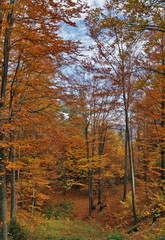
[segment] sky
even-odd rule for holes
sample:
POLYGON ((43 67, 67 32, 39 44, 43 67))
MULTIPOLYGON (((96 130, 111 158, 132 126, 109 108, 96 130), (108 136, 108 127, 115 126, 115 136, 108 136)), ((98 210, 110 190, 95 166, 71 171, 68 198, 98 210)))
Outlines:
MULTIPOLYGON (((82 58, 82 55, 85 56, 92 56, 94 52, 88 49, 94 42, 92 38, 88 36, 87 29, 84 22, 85 14, 84 15, 83 13, 81 18, 74 19, 72 20, 76 23, 77 27, 73 27, 63 23, 60 29, 60 35, 61 35, 63 39, 76 41, 80 41, 82 43, 81 47, 84 47, 83 51, 80 53, 82 54, 81 57, 79 58, 82 58)), ((102 7, 103 7, 105 0, 85 0, 91 8, 102 7)), ((69 66, 62 68, 66 75, 67 74, 71 72, 73 72, 73 66, 69 65, 69 66)))
POLYGON ((105 0, 89 0, 87 1, 89 5, 97 7, 102 7, 104 4, 105 0))
MULTIPOLYGON (((87 36, 87 30, 83 21, 83 20, 85 16, 86 15, 82 15, 82 18, 76 20, 77 27, 72 27, 65 24, 62 27, 60 33, 64 38, 64 39, 71 40, 81 41, 84 45, 90 45, 92 40, 87 36)), ((89 6, 93 7, 91 8, 99 7, 103 7, 105 0, 86 0, 89 6)))

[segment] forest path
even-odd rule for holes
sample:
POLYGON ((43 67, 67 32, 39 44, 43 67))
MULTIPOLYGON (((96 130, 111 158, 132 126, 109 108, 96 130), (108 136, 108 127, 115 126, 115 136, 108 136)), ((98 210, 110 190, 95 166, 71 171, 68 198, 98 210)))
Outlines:
MULTIPOLYGON (((121 225, 122 222, 123 224, 123 218, 124 216, 120 213, 122 213, 124 208, 122 203, 121 203, 123 195, 123 184, 115 186, 109 188, 104 191, 103 198, 103 202, 102 202, 104 207, 102 211, 99 211, 101 205, 97 205, 97 195, 94 195, 94 203, 96 207, 96 209, 92 211, 92 215, 89 219, 89 205, 88 192, 87 190, 83 191, 73 189, 71 190, 66 191, 65 193, 57 192, 54 193, 54 203, 66 201, 66 202, 70 202, 74 203, 74 210, 73 210, 76 216, 75 219, 82 221, 90 220, 94 220, 96 219, 98 223, 107 227, 114 228, 117 226, 121 225)), ((133 219, 132 215, 128 224, 132 224, 133 219)), ((128 193, 131 189, 130 185, 129 184, 128 187, 128 193)))

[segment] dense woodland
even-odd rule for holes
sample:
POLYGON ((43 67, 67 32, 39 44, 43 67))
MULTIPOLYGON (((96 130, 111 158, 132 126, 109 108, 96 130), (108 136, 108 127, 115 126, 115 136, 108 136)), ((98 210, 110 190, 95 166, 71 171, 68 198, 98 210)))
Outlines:
MULTIPOLYGON (((159 221, 163 223, 165 211, 165 103, 165 0, 108 0, 103 8, 92 8, 88 6, 87 2, 66 0, 0 0, 0 141, 0 240, 15 239, 96 239, 96 237, 80 238, 56 238, 44 237, 34 238, 32 233, 40 223, 46 224, 45 220, 61 221, 53 215, 52 203, 62 207, 67 196, 72 196, 74 202, 74 194, 85 194, 88 203, 85 224, 97 219, 101 216, 100 226, 106 231, 108 225, 111 231, 118 227, 120 233, 126 234, 124 240, 130 238, 133 231, 140 231, 146 225, 151 227, 159 221), (61 31, 62 26, 77 28, 79 18, 83 18, 91 43, 88 47, 80 42, 65 38, 61 31), (114 192, 110 196, 111 201, 115 198, 120 190, 120 195, 113 208, 108 212, 110 205, 107 195, 109 191, 114 192), (22 233, 24 227, 28 232, 26 236, 22 233)), ((160 224, 153 236, 134 236, 133 239, 164 239, 165 226, 160 224)), ((102 237, 97 239, 123 239, 116 234, 108 238, 102 237)), ((62 225, 73 223, 69 214, 62 225)), ((82 201, 81 209, 85 208, 82 201)))

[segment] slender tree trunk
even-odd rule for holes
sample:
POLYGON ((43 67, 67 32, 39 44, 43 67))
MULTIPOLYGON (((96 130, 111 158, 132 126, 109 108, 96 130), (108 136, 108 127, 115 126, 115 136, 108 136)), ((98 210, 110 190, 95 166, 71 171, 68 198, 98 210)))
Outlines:
POLYGON ((135 225, 137 222, 137 215, 136 211, 135 194, 135 184, 134 169, 133 158, 132 151, 131 140, 129 126, 128 109, 128 105, 126 97, 125 84, 125 80, 123 79, 122 78, 123 95, 124 104, 125 114, 126 131, 128 144, 129 156, 130 165, 131 177, 132 196, 132 203, 134 219, 135 225))
POLYGON ((1 38, 2 27, 3 19, 3 8, 2 3, 3 5, 3 0, 1 0, 0 5, 0 40, 1 38))
POLYGON ((14 17, 13 6, 15 5, 16 1, 17 0, 10 0, 10 4, 11 8, 9 13, 7 17, 7 22, 9 26, 10 27, 6 27, 4 43, 4 60, 3 65, 2 78, 1 95, 2 101, 6 100, 5 99, 6 89, 7 82, 8 70, 9 60, 10 44, 10 39, 12 28, 14 21, 14 17))
MULTIPOLYGON (((100 134, 101 134, 99 143, 98 150, 99 157, 101 157, 103 155, 105 142, 106 141, 106 137, 107 127, 105 127, 100 134)), ((102 203, 102 170, 103 169, 99 168, 99 174, 98 189, 98 205, 102 203)))
MULTIPOLYGON (((33 187, 32 200, 31 214, 31 218, 32 220, 34 216, 34 212, 35 200, 35 193, 36 189, 35 178, 35 174, 33 174, 33 187)), ((35 167, 35 162, 34 165, 35 167)))
POLYGON ((135 167, 134 156, 134 152, 133 139, 133 132, 132 127, 130 131, 131 137, 130 135, 131 144, 132 152, 132 156, 133 162, 134 170, 135 172, 135 167))
MULTIPOLYGON (((19 129, 19 140, 18 153, 18 158, 20 161, 21 157, 21 149, 20 145, 21 137, 21 126, 19 129)), ((19 168, 17 172, 17 176, 18 190, 20 186, 19 187, 20 181, 20 169, 19 168)))
MULTIPOLYGON (((91 183, 91 171, 89 168, 88 173, 88 184, 89 200, 89 216, 91 216, 92 210, 92 198, 91 183)), ((86 151, 88 163, 89 163, 89 146, 88 131, 88 126, 85 127, 85 131, 86 147, 86 151)))
POLYGON ((148 183, 147 185, 148 180, 147 175, 148 167, 147 166, 147 162, 148 161, 144 160, 144 174, 145 188, 146 195, 148 198, 148 185, 147 187, 148 183))
MULTIPOLYGON (((18 190, 21 194, 20 196, 21 200, 21 207, 23 210, 24 202, 24 195, 23 197, 22 192, 23 187, 21 186, 20 175, 20 171, 21 173, 20 169, 18 169, 17 174, 17 188, 18 190)), ((19 141, 20 143, 22 139, 22 135, 23 129, 21 126, 19 129, 19 141)), ((21 148, 19 143, 18 152, 18 158, 20 162, 21 159, 21 148)))
POLYGON ((94 210, 95 208, 93 196, 93 170, 91 170, 90 179, 90 188, 91 198, 90 196, 91 200, 91 209, 94 210))
MULTIPOLYGON (((23 193, 24 189, 24 188, 21 184, 21 209, 24 209, 24 191, 23 193)), ((26 140, 27 134, 26 127, 25 130, 23 126, 22 129, 22 140, 26 140)), ((25 147, 22 151, 22 156, 24 159, 25 155, 25 151, 26 153, 25 147)), ((21 131, 20 133, 20 139, 21 137, 21 131)))
POLYGON ((89 215, 90 217, 93 209, 93 193, 92 178, 92 172, 93 171, 89 170, 89 176, 88 174, 89 178, 89 215))
POLYGON ((98 205, 101 204, 102 196, 102 170, 103 169, 99 168, 99 175, 98 188, 98 205))
MULTIPOLYGON (((6 28, 5 33, 4 44, 3 55, 4 53, 3 63, 1 86, 0 99, 1 103, 0 104, 0 111, 2 115, 5 105, 6 87, 7 83, 8 69, 9 61, 10 41, 10 37, 14 20, 14 15, 13 8, 15 4, 16 0, 10 0, 10 6, 11 8, 7 17, 7 21, 8 25, 6 28)), ((6 175, 6 171, 4 150, 2 147, 0 150, 0 183, 1 181, 0 188, 0 222, 1 226, 0 239, 3 240, 7 240, 7 218, 6 214, 7 208, 7 202, 6 175)), ((2 26, 3 10, 1 6, 0 17, 0 29, 2 26)), ((1 129, 0 135, 0 139, 3 143, 4 137, 3 132, 1 129)))
MULTIPOLYGON (((33 185, 32 200, 31 215, 31 219, 33 219, 34 215, 35 200, 36 194, 36 182, 35 178, 36 180, 35 168, 36 162, 35 164, 36 153, 34 148, 33 151, 33 159, 34 157, 33 165, 33 169, 34 167, 33 172, 33 185)), ((32 132, 33 136, 33 141, 35 141, 36 137, 36 133, 34 125, 33 128, 33 134, 32 132)))
POLYGON ((134 168, 132 155, 132 151, 130 137, 129 129, 128 120, 128 115, 126 116, 127 132, 128 145, 129 153, 130 166, 131 174, 131 178, 132 194, 132 201, 133 211, 135 225, 137 222, 137 215, 136 210, 135 195, 135 183, 134 168))
POLYGON ((127 168, 128 154, 128 143, 127 138, 127 134, 125 131, 125 165, 124 170, 125 168, 124 179, 124 186, 123 201, 127 200, 126 199, 127 189, 127 168))
MULTIPOLYGON (((0 187, 0 239, 3 240, 7 240, 7 196, 6 175, 6 167, 4 161, 5 156, 4 155, 4 149, 2 148, 0 148, 0 184, 1 182, 0 187)), ((0 140, 3 141, 4 137, 2 131, 0 134, 0 140)))
MULTIPOLYGON (((93 197, 93 170, 91 170, 90 178, 91 177, 90 181, 90 185, 91 191, 90 189, 91 195, 91 209, 94 210, 95 208, 93 197)), ((93 129, 93 133, 92 148, 92 157, 96 156, 95 155, 95 137, 96 133, 95 126, 95 111, 94 113, 94 118, 93 129)))
MULTIPOLYGON (((11 173, 11 211, 10 218, 11 216, 10 223, 10 229, 12 232, 12 229, 15 223, 16 204, 16 198, 15 181, 16 173, 14 168, 12 168, 11 173)), ((17 65, 14 76, 13 80, 11 84, 10 93, 9 111, 9 123, 11 122, 12 114, 12 107, 13 103, 14 95, 13 87, 16 80, 17 73, 19 68, 20 61, 20 57, 19 57, 17 65)), ((13 145, 13 144, 15 140, 16 130, 15 131, 11 131, 10 136, 10 141, 12 145, 10 148, 9 155, 9 159, 14 165, 15 163, 15 149, 13 145)))
MULTIPOLYGON (((164 130, 165 124, 164 126, 165 118, 165 82, 163 77, 162 82, 162 93, 161 110, 161 122, 162 132, 164 132, 164 130)), ((163 137, 162 135, 160 143, 161 141, 161 177, 164 183, 165 177, 165 159, 164 142, 164 135, 163 137)), ((164 52, 164 33, 162 33, 162 55, 164 52)), ((165 60, 163 57, 162 61, 162 65, 164 68, 165 64, 165 60)), ((161 187, 163 194, 164 192, 164 186, 161 187)), ((165 74, 165 70, 163 70, 164 75, 165 74)))
POLYGON ((140 149, 140 145, 139 147, 140 139, 140 127, 138 123, 137 136, 138 148, 137 146, 138 150, 137 148, 138 154, 138 166, 140 163, 140 155, 139 157, 140 149))
MULTIPOLYGON (((15 222, 16 216, 15 217, 16 209, 16 196, 15 183, 15 179, 16 173, 14 168, 12 168, 11 173, 11 204, 10 219, 10 224, 11 228, 12 226, 15 222)), ((15 164, 15 150, 13 146, 10 148, 9 157, 10 161, 14 164, 15 164)), ((14 140, 13 137, 14 136, 10 136, 12 142, 14 140)), ((15 135, 15 133, 12 134, 15 135)), ((15 139, 15 136, 14 137, 15 139)))
MULTIPOLYGON (((102 170, 99 166, 99 173, 98 188, 98 205, 101 204, 102 200, 102 170)), ((99 142, 101 143, 99 143, 99 147, 98 151, 99 157, 101 157, 103 153, 104 143, 99 142)))
MULTIPOLYGON (((161 176, 162 180, 165 180, 165 158, 164 143, 164 138, 162 135, 161 142, 161 170, 162 168, 161 173, 162 171, 161 176)), ((162 130, 164 130, 165 114, 165 89, 164 83, 163 82, 162 97, 161 109, 162 111, 161 124, 162 130)))

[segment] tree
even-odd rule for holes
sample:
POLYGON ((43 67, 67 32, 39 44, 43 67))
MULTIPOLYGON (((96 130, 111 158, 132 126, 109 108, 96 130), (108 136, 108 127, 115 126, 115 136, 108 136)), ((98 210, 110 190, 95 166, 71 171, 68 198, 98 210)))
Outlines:
MULTIPOLYGON (((164 129, 164 88, 164 81, 162 80, 164 77, 164 61, 165 63, 164 56, 164 34, 165 30, 164 25, 165 20, 164 15, 164 5, 163 1, 151 1, 146 2, 140 1, 134 1, 134 3, 132 6, 132 1, 125 1, 121 7, 125 9, 125 15, 127 19, 127 28, 133 28, 134 32, 141 31, 145 39, 145 47, 146 57, 147 61, 145 63, 143 67, 147 72, 145 76, 145 80, 147 84, 152 83, 152 74, 154 79, 155 78, 154 74, 158 74, 157 77, 159 78, 161 89, 161 128, 163 133, 164 129)), ((161 143, 160 151, 161 153, 161 175, 163 181, 164 179, 164 170, 165 166, 164 153, 164 137, 161 135, 159 140, 161 143)), ((144 82, 144 77, 143 80, 144 82)))
POLYGON ((112 88, 120 94, 120 102, 123 101, 125 120, 126 133, 128 146, 129 155, 131 172, 132 180, 132 200, 134 216, 135 223, 137 222, 137 218, 135 202, 135 192, 134 171, 132 150, 130 133, 130 129, 129 122, 130 114, 129 110, 135 95, 134 88, 135 79, 137 79, 138 74, 136 70, 137 63, 141 60, 141 58, 137 49, 138 40, 140 39, 140 34, 138 33, 135 35, 132 29, 129 30, 125 28, 125 19, 121 20, 120 17, 120 12, 111 2, 106 5, 107 14, 105 14, 98 9, 91 11, 86 19, 86 23, 89 30, 89 35, 93 38, 97 45, 98 50, 105 62, 105 64, 108 64, 109 74, 109 80, 110 78, 112 88))
MULTIPOLYGON (((6 120, 10 118, 19 118, 22 113, 18 110, 30 100, 33 101, 38 98, 31 94, 31 90, 35 88, 37 91, 41 91, 46 87, 48 92, 53 84, 50 76, 53 76, 55 72, 54 67, 58 68, 65 62, 63 52, 75 51, 77 44, 74 44, 70 41, 65 41, 60 38, 57 33, 61 20, 68 24, 75 25, 70 19, 71 17, 75 16, 77 17, 82 9, 82 6, 80 2, 74 3, 70 1, 66 1, 64 6, 61 2, 57 3, 50 1, 38 1, 34 3, 33 1, 28 1, 21 3, 15 0, 11 0, 9 5, 7 1, 0 2, 0 34, 1 38, 0 47, 3 54, 3 61, 1 61, 1 111, 1 118, 2 126, 4 126, 6 120), (14 99, 12 105, 12 109, 8 107, 10 103, 9 90, 11 85, 12 97, 14 99), (28 99, 28 94, 32 98, 28 99), (47 76, 47 79, 45 83, 46 78, 43 76, 47 76), (13 79, 12 83, 9 79, 13 79), (18 95, 18 90, 20 91, 18 95)), ((6 182, 5 177, 6 161, 4 153, 5 149, 2 144, 1 151, 1 181, 0 190, 1 194, 0 205, 0 222, 2 223, 1 234, 2 240, 7 239, 6 203, 6 182)), ((27 104, 24 113, 27 113, 39 111, 39 109, 29 109, 27 104)), ((5 131, 1 130, 1 142, 5 142, 4 132, 5 131)), ((41 108, 45 109, 47 103, 41 108)))
POLYGON ((71 93, 67 100, 67 105, 69 108, 69 117, 70 123, 75 125, 79 124, 79 129, 81 129, 85 139, 81 141, 85 141, 86 149, 86 157, 88 169, 88 178, 89 200, 89 215, 91 215, 92 209, 95 208, 93 200, 93 181, 95 177, 96 171, 100 171, 99 188, 99 201, 101 201, 101 169, 107 164, 102 162, 103 156, 104 147, 106 140, 106 133, 108 126, 109 122, 108 117, 113 107, 109 103, 113 100, 109 98, 109 94, 107 94, 109 86, 106 83, 106 78, 96 66, 94 60, 84 59, 81 63, 81 68, 77 67, 74 75, 71 74, 67 76, 68 80, 68 87, 71 93), (75 77, 75 75, 80 77, 75 77))

